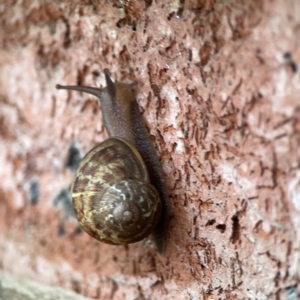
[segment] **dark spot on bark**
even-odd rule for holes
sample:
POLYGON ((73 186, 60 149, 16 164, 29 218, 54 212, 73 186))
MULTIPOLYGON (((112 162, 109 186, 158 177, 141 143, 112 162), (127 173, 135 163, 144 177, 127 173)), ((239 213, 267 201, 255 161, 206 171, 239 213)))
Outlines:
POLYGON ((116 23, 116 27, 119 28, 121 28, 122 27, 121 22, 122 24, 122 19, 120 20, 116 23))
POLYGON ((224 233, 226 229, 226 225, 224 224, 219 224, 215 227, 222 233, 224 233))
POLYGON ((99 71, 96 70, 92 72, 92 75, 96 77, 100 76, 100 75, 99 71))
POLYGON ((200 48, 199 55, 201 59, 201 63, 200 61, 201 66, 205 66, 208 62, 210 58, 212 50, 212 46, 207 42, 200 48))
POLYGON ((39 201, 40 191, 39 186, 39 182, 35 180, 32 180, 29 187, 29 200, 32 205, 36 205, 39 201))
POLYGON ((62 203, 65 214, 68 218, 70 216, 74 217, 74 213, 71 201, 71 194, 69 189, 62 189, 58 195, 55 198, 53 202, 54 206, 56 206, 60 203, 62 203))
POLYGON ((183 7, 180 7, 177 12, 176 14, 177 18, 182 18, 183 13, 184 9, 183 7))
POLYGON ((287 65, 290 67, 293 73, 296 73, 298 68, 296 63, 293 61, 292 56, 290 52, 285 52, 283 56, 287 65))
POLYGON ((70 147, 69 147, 67 159, 65 165, 66 168, 70 169, 71 172, 75 172, 78 167, 79 164, 81 160, 81 157, 80 152, 78 148, 75 144, 76 143, 71 143, 70 147))
POLYGON ((66 29, 64 39, 63 45, 66 49, 70 47, 71 43, 71 39, 70 37, 71 31, 70 24, 67 18, 62 17, 62 21, 64 22, 66 29))
POLYGON ((206 226, 211 226, 217 221, 214 219, 210 219, 212 220, 208 220, 205 226, 208 227, 206 226))
POLYGON ((77 226, 74 232, 74 234, 78 235, 81 234, 82 234, 83 230, 80 226, 77 226))
POLYGON ((239 240, 240 236, 240 228, 239 219, 237 215, 235 215, 231 218, 232 222, 232 233, 230 239, 230 241, 234 244, 239 240))
POLYGON ((168 15, 167 19, 170 21, 176 13, 175 12, 174 10, 173 12, 172 12, 168 15))
POLYGON ((66 233, 64 226, 64 223, 60 223, 58 227, 57 234, 59 236, 64 236, 66 233))

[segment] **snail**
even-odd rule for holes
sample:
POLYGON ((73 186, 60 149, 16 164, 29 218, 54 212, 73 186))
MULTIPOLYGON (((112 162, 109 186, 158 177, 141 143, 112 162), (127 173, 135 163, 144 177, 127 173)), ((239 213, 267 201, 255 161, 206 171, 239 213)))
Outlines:
POLYGON ((103 69, 107 85, 104 89, 82 86, 66 86, 56 85, 57 89, 75 90, 92 94, 100 100, 102 115, 109 138, 89 151, 81 162, 75 174, 71 188, 72 202, 75 214, 82 228, 90 235, 98 240, 109 244, 120 245, 138 242, 152 233, 157 248, 160 253, 164 253, 166 236, 170 215, 170 202, 164 178, 159 161, 139 111, 139 108, 134 96, 133 88, 138 82, 127 84, 120 82, 113 82, 109 75, 109 69, 103 69))

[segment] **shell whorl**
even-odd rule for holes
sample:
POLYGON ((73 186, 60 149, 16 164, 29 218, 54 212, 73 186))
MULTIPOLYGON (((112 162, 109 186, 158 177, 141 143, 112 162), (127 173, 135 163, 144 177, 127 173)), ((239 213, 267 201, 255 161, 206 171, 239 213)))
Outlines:
POLYGON ((143 239, 151 233, 158 222, 161 214, 161 202, 158 194, 156 190, 150 183, 146 167, 135 147, 125 140, 117 138, 110 138, 93 148, 85 157, 80 164, 75 176, 71 189, 73 206, 77 219, 85 231, 96 239, 109 244, 126 244, 136 242, 143 239))

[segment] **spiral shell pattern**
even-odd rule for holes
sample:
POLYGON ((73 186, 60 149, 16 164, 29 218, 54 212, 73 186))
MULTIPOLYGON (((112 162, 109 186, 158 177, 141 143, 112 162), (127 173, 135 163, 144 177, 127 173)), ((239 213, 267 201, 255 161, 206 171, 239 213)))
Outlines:
POLYGON ((75 176, 71 189, 73 206, 75 214, 81 226, 88 234, 101 241, 110 244, 127 244, 136 242, 141 240, 148 236, 153 230, 160 219, 161 213, 161 202, 158 193, 154 187, 150 184, 147 169, 138 152, 134 146, 125 140, 118 138, 109 138, 91 150, 85 157, 80 164, 75 176))

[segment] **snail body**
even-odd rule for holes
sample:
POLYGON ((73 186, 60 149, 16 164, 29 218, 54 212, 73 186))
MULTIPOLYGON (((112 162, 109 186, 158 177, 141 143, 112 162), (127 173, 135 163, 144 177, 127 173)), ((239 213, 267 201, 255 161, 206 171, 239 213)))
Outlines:
POLYGON ((55 86, 60 89, 76 90, 92 94, 100 99, 101 109, 105 126, 110 138, 101 143, 88 152, 81 162, 75 174, 71 189, 74 212, 80 224, 86 232, 98 240, 110 244, 116 245, 133 243, 143 239, 152 233, 159 252, 164 252, 167 228, 170 216, 170 203, 161 168, 153 146, 144 124, 132 89, 136 83, 127 84, 111 80, 108 69, 104 69, 107 86, 103 89, 80 86, 55 86))

